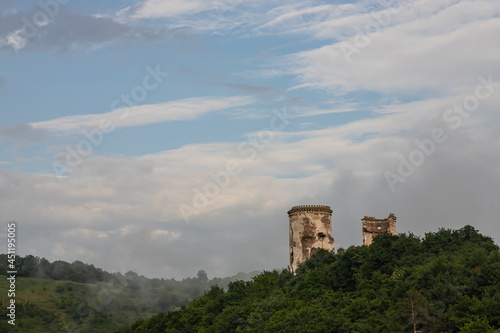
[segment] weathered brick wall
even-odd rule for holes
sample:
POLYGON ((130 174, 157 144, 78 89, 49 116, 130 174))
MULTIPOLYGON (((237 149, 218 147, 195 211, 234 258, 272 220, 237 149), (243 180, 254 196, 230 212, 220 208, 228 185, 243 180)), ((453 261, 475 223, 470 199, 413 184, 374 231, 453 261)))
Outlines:
POLYGON ((362 220, 363 245, 368 245, 372 244, 374 237, 379 234, 384 233, 388 233, 396 235, 396 223, 397 217, 392 213, 385 219, 378 219, 371 217, 365 216, 362 220))
POLYGON ((295 272, 299 265, 309 258, 317 249, 322 248, 330 251, 334 251, 334 240, 331 234, 331 215, 332 211, 329 206, 308 205, 306 206, 295 206, 288 212, 290 228, 290 234, 289 238, 290 242, 290 271, 295 272))

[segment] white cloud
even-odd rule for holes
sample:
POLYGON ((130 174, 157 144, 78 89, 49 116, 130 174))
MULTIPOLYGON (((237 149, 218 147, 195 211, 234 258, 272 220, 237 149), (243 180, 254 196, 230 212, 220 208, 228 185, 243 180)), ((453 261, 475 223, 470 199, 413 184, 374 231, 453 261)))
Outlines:
POLYGON ((181 233, 177 232, 167 231, 169 230, 156 229, 158 230, 155 230, 150 233, 153 238, 164 239, 172 240, 174 239, 178 239, 181 235, 181 233))
POLYGON ((246 35, 250 30, 239 29, 243 27, 248 28, 265 25, 268 21, 281 20, 280 16, 292 10, 299 8, 306 14, 312 11, 318 11, 318 8, 308 9, 311 5, 298 0, 290 1, 285 6, 281 0, 216 0, 212 1, 190 0, 147 0, 141 3, 124 8, 112 16, 118 22, 129 23, 141 20, 168 19, 163 21, 171 27, 188 27, 194 31, 205 33, 231 33, 237 31, 246 35))
MULTIPOLYGON (((358 4, 328 5, 321 4, 315 5, 310 1, 305 3, 291 4, 285 5, 271 9, 266 16, 268 20, 254 29, 262 33, 275 33, 279 34, 302 33, 310 33, 311 30, 320 30, 319 26, 325 22, 336 22, 354 14, 358 14, 364 7, 358 4)), ((339 35, 337 31, 334 36, 330 35, 329 38, 339 35)), ((365 8, 369 8, 367 5, 365 8)))
POLYGON ((117 109, 106 113, 98 114, 74 115, 29 124, 33 127, 44 129, 50 131, 77 131, 83 128, 99 128, 102 121, 112 125, 107 125, 104 127, 127 127, 138 126, 162 122, 194 119, 210 112, 252 104, 254 99, 248 96, 232 96, 234 97, 216 98, 191 98, 158 104, 143 105, 117 109))
POLYGON ((117 22, 134 22, 138 20, 167 19, 169 27, 188 27, 193 30, 199 32, 228 31, 238 26, 249 24, 254 19, 258 17, 246 9, 241 9, 241 5, 250 5, 250 7, 258 7, 263 1, 254 2, 246 0, 237 0, 233 1, 221 0, 208 1, 194 0, 147 0, 141 3, 124 8, 112 16, 117 22))
POLYGON ((16 30, 16 31, 7 36, 5 40, 4 45, 10 45, 13 49, 17 51, 25 47, 26 43, 27 43, 27 39, 22 36, 22 30, 16 30))
MULTIPOLYGON (((454 93, 475 84, 479 75, 500 74, 500 68, 494 55, 500 53, 500 44, 490 42, 496 38, 495 31, 500 30, 500 3, 490 1, 465 1, 452 5, 447 1, 439 1, 440 7, 427 8, 429 2, 421 0, 402 5, 396 9, 390 25, 386 27, 380 26, 380 32, 366 35, 364 23, 358 26, 360 34, 353 30, 351 36, 333 44, 295 54, 290 60, 294 73, 298 75, 302 83, 301 87, 312 87, 341 92, 360 90, 371 90, 385 93, 392 92, 400 92, 416 94, 424 90, 435 90, 444 93, 454 93)), ((376 24, 377 20, 370 18, 376 24)))
POLYGON ((294 117, 307 117, 321 115, 338 113, 342 113, 360 111, 359 107, 355 105, 341 105, 338 107, 334 107, 322 109, 318 108, 310 107, 296 107, 292 108, 292 112, 294 113, 294 117))
MULTIPOLYGON (((148 0, 137 7, 131 17, 134 19, 155 18, 164 17, 172 17, 200 12, 206 10, 211 4, 211 2, 196 0, 148 0)), ((131 10, 131 7, 129 7, 121 12, 126 12, 131 10)))

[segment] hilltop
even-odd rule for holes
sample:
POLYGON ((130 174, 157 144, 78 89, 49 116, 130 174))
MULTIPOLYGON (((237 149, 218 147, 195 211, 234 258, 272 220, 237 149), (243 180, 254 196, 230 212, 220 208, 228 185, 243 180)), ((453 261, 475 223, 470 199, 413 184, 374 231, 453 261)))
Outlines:
POLYGON ((488 333, 500 331, 500 257, 499 248, 491 238, 482 235, 470 225, 458 230, 441 229, 434 233, 428 233, 422 238, 409 234, 391 235, 386 233, 376 237, 371 246, 352 246, 342 253, 335 254, 324 250, 319 251, 298 268, 295 276, 287 270, 262 273, 248 282, 238 281, 230 283, 227 291, 215 286, 203 296, 194 300, 190 305, 135 322, 130 328, 119 331, 120 333, 163 332, 325 332, 347 333, 428 332, 488 333))

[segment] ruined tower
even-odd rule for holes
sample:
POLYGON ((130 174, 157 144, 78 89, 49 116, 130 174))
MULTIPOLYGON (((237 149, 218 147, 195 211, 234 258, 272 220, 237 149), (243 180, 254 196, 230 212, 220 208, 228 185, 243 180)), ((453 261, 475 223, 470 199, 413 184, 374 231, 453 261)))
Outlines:
POLYGON ((331 234, 331 217, 332 211, 329 206, 315 205, 293 206, 288 212, 289 218, 290 269, 293 274, 298 266, 311 256, 317 249, 322 248, 330 251, 334 251, 334 240, 331 234))
POLYGON ((396 216, 392 213, 390 213, 387 219, 377 219, 373 217, 365 216, 362 220, 363 245, 369 245, 373 242, 373 238, 377 235, 383 233, 389 233, 396 236, 396 216))

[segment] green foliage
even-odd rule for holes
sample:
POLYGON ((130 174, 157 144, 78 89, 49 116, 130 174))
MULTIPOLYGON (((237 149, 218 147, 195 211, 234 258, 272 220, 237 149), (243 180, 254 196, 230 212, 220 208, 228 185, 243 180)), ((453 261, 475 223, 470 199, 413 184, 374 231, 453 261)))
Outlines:
MULTIPOLYGON (((17 275, 21 277, 49 278, 56 280, 66 280, 85 283, 92 283, 105 281, 109 281, 113 279, 113 274, 104 271, 91 265, 78 261, 71 263, 57 260, 51 263, 48 260, 30 255, 24 257, 16 256, 16 265, 17 275)), ((0 269, 3 271, 7 271, 7 254, 0 254, 0 269)))
MULTIPOLYGON (((186 305, 193 299, 202 295, 214 285, 218 285, 223 288, 236 279, 249 279, 250 275, 241 273, 233 277, 209 279, 205 271, 200 270, 196 277, 178 281, 171 279, 149 279, 130 271, 123 275, 119 273, 112 274, 78 261, 71 263, 60 261, 51 262, 29 255, 25 257, 17 257, 18 273, 16 280, 16 326, 9 325, 6 320, 0 321, 0 332, 44 333, 49 332, 112 332, 130 325, 140 318, 147 318, 157 313, 170 311, 186 305)), ((7 295, 8 283, 0 284, 0 294, 7 295)), ((7 309, 4 305, 0 311, 0 316, 6 319, 7 309)), ((205 315, 206 322, 211 322, 211 312, 205 315)), ((218 305, 214 301, 211 310, 217 309, 218 305)), ((8 260, 0 261, 0 266, 5 265, 8 260)), ((156 327, 153 322, 148 322, 152 327, 156 327)), ((217 292, 224 293, 220 287, 217 292)), ((5 281, 6 276, 0 276, 5 281)), ((9 300, 5 297, 5 304, 9 300)))
POLYGON ((58 285, 55 287, 55 291, 59 293, 63 293, 65 289, 64 286, 60 285, 58 285))
POLYGON ((227 291, 219 288, 213 288, 188 306, 139 321, 120 333, 153 332, 302 332, 370 333, 403 332, 436 332, 451 333, 500 332, 500 258, 499 249, 490 238, 479 234, 473 227, 467 226, 459 230, 442 229, 435 233, 427 233, 423 239, 410 235, 383 235, 376 237, 372 246, 351 247, 340 255, 321 250, 297 269, 296 276, 287 271, 264 272, 249 282, 238 281, 229 284, 227 291))

